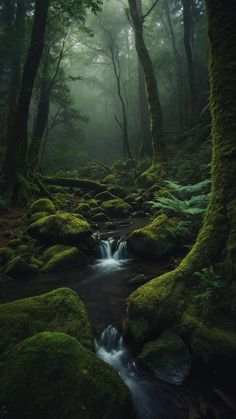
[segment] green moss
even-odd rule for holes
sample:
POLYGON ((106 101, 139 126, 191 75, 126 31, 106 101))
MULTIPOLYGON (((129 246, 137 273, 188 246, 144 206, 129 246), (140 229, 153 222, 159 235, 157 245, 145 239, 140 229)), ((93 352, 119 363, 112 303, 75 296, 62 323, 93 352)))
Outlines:
POLYGON ((30 263, 26 262, 22 256, 17 256, 12 259, 11 259, 6 267, 5 272, 6 275, 11 277, 14 278, 25 278, 29 276, 38 272, 38 267, 30 263))
POLYGON ((15 255, 15 251, 12 249, 8 247, 4 247, 0 248, 0 266, 4 265, 15 255))
POLYGON ((87 203, 84 202, 80 203, 80 204, 76 206, 75 211, 78 213, 80 213, 85 216, 88 216, 90 212, 90 205, 87 203))
POLYGON ((30 223, 33 223, 49 215, 51 215, 47 212, 35 212, 37 213, 33 213, 30 217, 30 223))
MULTIPOLYGON (((81 265, 85 263, 86 259, 82 252, 79 251, 76 247, 64 246, 64 250, 57 253, 52 256, 44 266, 42 269, 42 272, 55 272, 81 265)), ((59 246, 53 246, 53 247, 55 251, 55 247, 59 248, 57 247, 59 246)))
POLYGON ((162 166, 159 164, 155 164, 151 166, 141 174, 138 180, 138 185, 139 185, 146 188, 149 187, 153 186, 155 184, 161 183, 164 175, 164 171, 162 166))
POLYGON ((56 212, 56 208, 54 204, 50 199, 46 198, 42 198, 33 202, 29 208, 32 213, 44 212, 49 213, 54 213, 56 212))
POLYGON ((123 419, 128 414, 131 405, 129 391, 116 372, 108 365, 98 359, 95 355, 83 348, 77 340, 65 334, 44 332, 37 334, 19 344, 8 354, 1 372, 0 384, 2 398, 9 419, 17 417, 28 419, 54 418, 61 419, 71 418, 90 419, 123 419))
POLYGON ((81 245, 88 246, 93 243, 91 238, 92 234, 90 226, 86 221, 82 220, 74 215, 67 213, 62 213, 45 217, 30 225, 28 229, 29 235, 36 239, 41 243, 46 244, 58 244, 58 243, 70 245, 81 245))
POLYGON ((145 227, 138 230, 133 231, 128 238, 128 245, 130 250, 136 253, 146 256, 165 257, 171 254, 177 245, 176 240, 175 231, 176 223, 163 214, 154 219, 150 224, 145 227))
POLYGON ((92 348, 93 346, 91 331, 84 305, 75 292, 67 288, 63 288, 38 296, 24 299, 0 305, 0 353, 5 352, 19 342, 41 331, 58 331, 66 333, 78 339, 82 345, 88 348, 92 348))
POLYGON ((107 213, 109 216, 117 218, 121 217, 128 217, 128 216, 132 210, 132 207, 122 199, 120 198, 115 198, 117 199, 113 199, 103 202, 101 206, 107 213))

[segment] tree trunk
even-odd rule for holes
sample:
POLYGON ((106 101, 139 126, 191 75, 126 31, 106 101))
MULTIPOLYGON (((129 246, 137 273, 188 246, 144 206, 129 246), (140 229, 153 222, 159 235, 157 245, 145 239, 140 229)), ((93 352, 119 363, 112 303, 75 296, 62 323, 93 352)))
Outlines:
MULTIPOLYGON (((150 122, 150 116, 148 102, 146 89, 145 82, 145 78, 142 66, 140 61, 138 58, 138 79, 139 101, 139 107, 140 129, 140 157, 152 157, 152 145, 151 141, 150 122)), ((142 0, 137 0, 137 6, 140 18, 142 18, 143 13, 142 6, 142 0)))
POLYGON ((10 65, 10 82, 8 103, 9 111, 8 109, 7 128, 6 143, 8 143, 12 134, 12 126, 14 119, 16 110, 18 95, 20 87, 21 77, 21 67, 22 53, 24 41, 25 25, 25 21, 26 9, 25 0, 17 0, 16 18, 15 23, 15 28, 13 29, 15 33, 15 37, 18 41, 14 48, 12 53, 12 57, 10 65))
POLYGON ((150 115, 151 134, 152 138, 153 156, 153 165, 166 161, 165 150, 164 132, 163 125, 162 112, 157 85, 151 58, 145 44, 143 30, 143 24, 142 20, 139 16, 136 0, 129 0, 130 15, 133 25, 135 37, 135 44, 138 56, 144 72, 150 115))
POLYGON ((8 190, 11 190, 13 199, 18 200, 19 196, 18 189, 18 184, 19 178, 26 175, 26 156, 28 143, 27 140, 27 130, 29 109, 35 77, 38 69, 44 45, 44 37, 49 5, 49 0, 36 0, 35 4, 34 19, 30 45, 23 72, 17 107, 15 116, 12 128, 12 132, 7 145, 7 149, 3 166, 3 175, 5 179, 8 190))
MULTIPOLYGON (((199 271, 204 267, 220 264, 222 276, 229 286, 236 276, 236 144, 235 140, 236 134, 236 59, 235 48, 236 42, 235 9, 235 0, 206 0, 207 8, 209 35, 211 50, 210 76, 211 88, 212 135, 213 141, 212 170, 212 185, 211 196, 204 221, 195 244, 190 252, 182 261, 176 269, 155 279, 137 291, 130 297, 128 311, 128 327, 131 335, 135 335, 137 330, 141 339, 156 333, 157 329, 165 323, 165 327, 171 326, 171 322, 181 315, 184 309, 184 290, 193 285, 192 279, 194 272, 199 271), (180 294, 176 296, 175 292, 179 285, 180 294), (166 315, 167 306, 169 308, 167 320, 166 315)), ((188 300, 190 294, 188 289, 188 300)))
POLYGON ((187 62, 188 73, 189 89, 189 102, 190 106, 189 125, 192 126, 195 120, 196 116, 196 111, 198 102, 196 81, 195 74, 194 62, 193 57, 193 47, 192 43, 193 37, 193 23, 192 16, 193 0, 183 0, 183 8, 184 30, 184 42, 186 54, 187 62))
POLYGON ((170 37, 172 46, 173 53, 175 61, 175 66, 177 83, 178 87, 178 98, 179 116, 179 121, 181 131, 183 128, 183 84, 182 69, 181 60, 176 43, 176 41, 173 27, 169 8, 169 4, 168 0, 165 4, 164 2, 165 11, 169 28, 170 37))
POLYGON ((40 87, 40 92, 37 113, 36 119, 33 131, 32 138, 29 148, 28 154, 28 158, 29 166, 32 172, 37 171, 39 163, 39 155, 43 137, 47 124, 49 113, 50 101, 51 83, 49 79, 48 72, 48 67, 49 51, 46 51, 45 56, 43 68, 43 73, 41 82, 40 87))

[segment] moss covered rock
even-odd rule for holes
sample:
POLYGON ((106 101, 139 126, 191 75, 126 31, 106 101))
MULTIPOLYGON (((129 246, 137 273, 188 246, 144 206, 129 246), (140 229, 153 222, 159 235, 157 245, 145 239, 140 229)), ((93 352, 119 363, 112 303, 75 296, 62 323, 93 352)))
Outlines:
POLYGON ((118 198, 115 195, 108 191, 103 191, 105 192, 102 192, 96 195, 96 197, 95 197, 97 200, 102 202, 118 198))
POLYGON ((63 288, 38 296, 24 299, 0 305, 0 354, 11 348, 19 342, 41 331, 59 331, 75 337, 79 340, 82 345, 90 349, 93 345, 91 330, 88 320, 84 305, 75 292, 67 288, 63 288))
POLYGON ((30 207, 30 211, 33 213, 43 212, 50 213, 55 213, 56 209, 55 205, 54 204, 50 199, 46 198, 42 198, 33 202, 30 207))
POLYGON ((12 249, 8 247, 3 247, 1 248, 0 249, 0 266, 2 266, 6 264, 13 256, 14 258, 15 253, 16 252, 12 249))
POLYGON ((98 213, 94 215, 93 214, 92 221, 95 222, 104 222, 108 220, 108 216, 103 212, 100 212, 98 213))
POLYGON ((11 277, 14 278, 25 278, 29 276, 38 272, 38 267, 32 263, 28 263, 22 256, 17 256, 12 259, 11 259, 6 267, 5 271, 6 275, 11 277))
POLYGON ((60 271, 64 269, 67 269, 84 264, 86 262, 86 258, 84 254, 80 252, 78 248, 70 246, 61 246, 61 248, 59 251, 59 245, 55 245, 49 249, 45 252, 44 257, 47 256, 51 253, 52 255, 42 269, 42 272, 55 272, 60 271))
POLYGON ((9 419, 13 418, 36 419, 46 418, 69 419, 75 418, 82 419, 123 419, 129 412, 131 404, 129 391, 117 373, 108 365, 96 358, 94 354, 88 351, 74 338, 62 333, 55 333, 45 332, 37 334, 19 344, 8 354, 1 372, 0 384, 2 400, 9 419))
POLYGON ((129 215, 132 211, 132 207, 122 199, 118 198, 110 200, 109 200, 102 203, 101 207, 105 210, 110 217, 119 218, 119 217, 124 218, 129 216, 129 215))
POLYGON ((175 237, 175 227, 176 225, 174 221, 170 219, 165 215, 160 215, 151 222, 150 224, 143 228, 133 231, 128 238, 128 246, 131 251, 145 256, 165 257, 171 254, 171 253, 175 248, 176 244, 175 237))
POLYGON ((49 215, 51 215, 47 212, 38 212, 31 214, 30 219, 30 223, 33 223, 49 215))
POLYGON ((172 332, 164 332, 157 340, 147 343, 144 347, 141 353, 140 358, 153 372, 156 377, 163 380, 176 385, 180 385, 186 378, 190 372, 192 362, 190 353, 182 338, 172 332))
POLYGON ((62 213, 45 217, 30 225, 28 229, 28 232, 30 236, 36 239, 41 243, 46 244, 58 244, 58 243, 70 245, 82 245, 85 247, 90 247, 93 245, 92 234, 90 226, 87 222, 79 218, 74 215, 67 213, 62 213))

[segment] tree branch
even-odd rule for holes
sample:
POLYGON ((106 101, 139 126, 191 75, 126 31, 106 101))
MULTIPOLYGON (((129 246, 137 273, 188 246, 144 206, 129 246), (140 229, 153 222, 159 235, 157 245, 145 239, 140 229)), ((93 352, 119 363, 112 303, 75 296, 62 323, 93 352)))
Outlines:
POLYGON ((155 0, 151 7, 150 8, 147 13, 142 16, 142 24, 144 21, 151 13, 156 6, 159 1, 160 0, 155 0))

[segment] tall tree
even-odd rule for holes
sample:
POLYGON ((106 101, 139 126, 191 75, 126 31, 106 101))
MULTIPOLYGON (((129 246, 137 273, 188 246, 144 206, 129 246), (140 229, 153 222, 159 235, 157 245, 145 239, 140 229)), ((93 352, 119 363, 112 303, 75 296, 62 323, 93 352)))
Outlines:
POLYGON ((184 32, 184 42, 186 54, 188 72, 189 92, 189 102, 190 108, 189 123, 191 127, 194 122, 196 115, 196 110, 198 101, 196 79, 194 62, 193 51, 193 38, 194 40, 193 31, 193 12, 194 0, 183 0, 183 10, 184 32))
POLYGON ((26 173, 26 158, 28 142, 27 140, 28 134, 28 123, 29 109, 33 88, 34 82, 42 54, 44 45, 44 37, 49 6, 49 0, 36 0, 34 12, 34 21, 32 31, 30 44, 24 67, 18 101, 13 124, 12 125, 11 135, 8 142, 5 158, 3 165, 3 175, 6 182, 7 188, 11 193, 13 199, 18 200, 22 192, 21 183, 22 178, 26 173))
POLYGON ((182 296, 193 275, 195 271, 199 271, 204 267, 221 263, 222 276, 228 283, 228 287, 235 280, 236 270, 236 140, 236 56, 235 52, 236 38, 235 13, 235 0, 206 0, 211 51, 210 75, 211 91, 212 134, 213 142, 212 167, 212 185, 211 196, 203 224, 195 244, 189 254, 183 259, 178 268, 153 280, 139 290, 131 297, 128 310, 131 330, 133 320, 136 330, 140 327, 140 333, 150 334, 156 331, 165 316, 165 308, 175 301, 178 305, 173 305, 172 311, 168 310, 169 322, 181 314, 184 308, 182 296), (173 294, 179 285, 182 295, 173 300, 173 294), (148 313, 143 311, 144 307, 150 307, 151 322, 148 322, 148 313), (155 314, 152 307, 156 309, 155 314))
POLYGON ((143 26, 144 18, 150 13, 150 9, 145 16, 140 17, 140 16, 136 0, 128 0, 131 18, 134 30, 135 38, 135 44, 138 56, 144 72, 149 108, 150 112, 152 144, 153 152, 153 166, 157 163, 163 162, 166 160, 165 151, 165 138, 163 126, 163 121, 162 110, 158 90, 157 84, 152 61, 144 40, 144 30, 143 26))
MULTIPOLYGON (((152 155, 151 133, 150 132, 150 118, 148 102, 146 89, 144 72, 139 57, 138 60, 138 79, 139 101, 139 109, 140 131, 140 157, 151 157, 152 155)), ((137 0, 137 5, 140 19, 143 15, 142 0, 137 0)))

